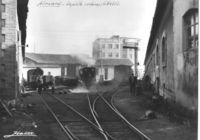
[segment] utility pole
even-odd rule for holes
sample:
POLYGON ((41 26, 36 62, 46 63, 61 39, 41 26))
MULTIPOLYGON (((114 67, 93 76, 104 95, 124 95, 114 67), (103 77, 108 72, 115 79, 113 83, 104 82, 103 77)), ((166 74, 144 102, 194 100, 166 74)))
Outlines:
POLYGON ((138 63, 138 47, 136 47, 135 49, 134 47, 134 52, 135 56, 134 54, 135 57, 134 62, 135 60, 134 64, 135 62, 135 76, 139 77, 138 76, 138 71, 137 67, 138 63))
MULTIPOLYGON (((134 72, 136 73, 134 73, 137 78, 138 74, 138 70, 137 68, 138 62, 138 43, 138 42, 134 44, 136 45, 134 45, 130 43, 125 43, 123 46, 124 49, 133 49, 134 51, 134 72)), ((132 39, 131 37, 130 39, 132 39)))
POLYGON ((130 48, 128 49, 133 49, 134 51, 134 68, 135 76, 138 76, 138 72, 137 68, 138 62, 138 47, 128 46, 124 46, 122 47, 126 49, 130 48))
POLYGON ((101 69, 100 67, 101 71, 100 78, 100 82, 103 82, 103 73, 102 60, 102 46, 100 46, 100 65, 101 69))

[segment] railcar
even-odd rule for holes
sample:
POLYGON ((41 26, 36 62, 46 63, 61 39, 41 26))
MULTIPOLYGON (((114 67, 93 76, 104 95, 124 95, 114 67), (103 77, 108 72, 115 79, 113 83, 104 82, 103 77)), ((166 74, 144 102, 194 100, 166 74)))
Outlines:
POLYGON ((93 84, 95 83, 96 77, 95 79, 96 75, 96 68, 94 67, 84 67, 80 69, 79 72, 80 79, 84 84, 86 87, 86 88, 90 88, 92 85, 93 84))
POLYGON ((37 89, 37 79, 38 77, 43 75, 43 73, 44 73, 42 69, 38 67, 39 68, 34 69, 30 69, 28 72, 27 77, 28 75, 27 79, 27 83, 29 88, 34 89, 34 90, 37 89))
POLYGON ((43 86, 44 90, 49 89, 47 88, 51 87, 55 86, 55 78, 51 75, 43 75, 43 86))
POLYGON ((62 86, 63 85, 64 85, 70 88, 74 88, 78 86, 78 78, 76 77, 61 77, 62 86))

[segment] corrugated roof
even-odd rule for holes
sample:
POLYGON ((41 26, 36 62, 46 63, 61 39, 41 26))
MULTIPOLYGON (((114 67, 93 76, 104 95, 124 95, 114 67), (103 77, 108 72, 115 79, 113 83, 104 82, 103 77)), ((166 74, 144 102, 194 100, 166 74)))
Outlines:
POLYGON ((104 66, 117 66, 122 65, 127 66, 131 66, 134 64, 128 59, 98 59, 97 61, 96 59, 96 64, 95 65, 99 66, 103 65, 104 66))
POLYGON ((87 60, 92 58, 88 58, 90 57, 86 55, 81 55, 81 57, 82 59, 79 58, 79 55, 75 56, 76 55, 71 55, 55 54, 42 54, 30 53, 26 53, 26 58, 28 58, 36 62, 36 63, 49 64, 89 64, 83 60, 87 60))

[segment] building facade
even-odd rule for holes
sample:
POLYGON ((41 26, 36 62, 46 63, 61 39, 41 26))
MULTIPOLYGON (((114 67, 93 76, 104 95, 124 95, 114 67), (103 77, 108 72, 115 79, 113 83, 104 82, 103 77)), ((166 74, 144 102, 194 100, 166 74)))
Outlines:
POLYGON ((131 60, 134 66, 135 66, 134 71, 136 75, 137 73, 137 55, 139 39, 135 38, 121 37, 117 35, 116 35, 109 38, 98 38, 94 41, 93 46, 93 58, 97 60, 100 59, 127 59, 131 60))
POLYGON ((134 61, 135 56, 134 49, 133 49, 134 47, 138 47, 138 43, 139 39, 134 38, 130 38, 117 36, 113 36, 109 38, 98 38, 94 41, 93 46, 93 58, 97 59, 101 58, 102 59, 130 59, 133 63, 134 61), (128 45, 133 47, 133 48, 128 48, 124 48, 125 45, 128 45))
POLYGON ((60 76, 68 78, 75 78, 79 76, 79 70, 81 67, 89 65, 91 61, 92 61, 90 57, 86 55, 82 55, 81 57, 81 54, 74 56, 76 55, 72 55, 54 54, 46 54, 30 53, 26 53, 25 62, 23 66, 23 77, 26 81, 28 78, 28 71, 32 69, 34 69, 38 67, 42 69, 44 73, 44 75, 48 75, 48 71, 49 72, 54 76, 60 76))
POLYGON ((120 82, 127 81, 129 77, 132 72, 131 67, 134 64, 128 59, 98 59, 96 62, 95 66, 97 71, 96 76, 96 80, 101 82, 104 81, 109 81, 114 80, 120 82))
POLYGON ((21 65, 22 67, 22 55, 20 47, 21 45, 21 34, 19 28, 17 12, 17 1, 15 0, 0 0, 0 29, 0 81, 0 97, 1 99, 5 99, 7 100, 15 98, 17 96, 19 89, 19 85, 20 79, 22 76, 21 65))
POLYGON ((145 59, 145 76, 149 76, 153 85, 154 85, 156 92, 166 100, 182 106, 188 108, 186 109, 197 111, 198 103, 198 0, 158 0, 153 22, 145 59))

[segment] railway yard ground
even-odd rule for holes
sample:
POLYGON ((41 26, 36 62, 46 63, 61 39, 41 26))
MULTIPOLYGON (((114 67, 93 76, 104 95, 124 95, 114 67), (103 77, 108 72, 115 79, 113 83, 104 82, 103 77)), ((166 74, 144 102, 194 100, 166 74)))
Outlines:
POLYGON ((128 128, 124 125, 120 124, 119 118, 114 118, 114 114, 102 103, 97 103, 101 100, 95 102, 99 105, 93 108, 100 110, 95 112, 99 123, 103 124, 102 128, 92 129, 99 125, 89 125, 95 122, 95 119, 93 118, 89 109, 88 96, 91 100, 91 105, 95 100, 97 90, 107 94, 108 96, 111 90, 115 89, 115 93, 112 97, 112 102, 117 110, 135 127, 152 140, 197 140, 197 128, 194 126, 184 122, 184 123, 177 122, 172 120, 168 117, 161 113, 151 110, 152 100, 145 95, 145 93, 141 93, 137 96, 131 96, 129 90, 128 84, 124 84, 120 85, 116 84, 108 84, 93 87, 89 93, 86 89, 79 89, 71 90, 67 89, 63 90, 56 90, 54 95, 49 95, 50 91, 45 91, 40 95, 33 91, 22 95, 20 102, 13 107, 11 102, 7 112, 1 106, 0 119, 0 140, 8 139, 9 140, 61 140, 70 139, 63 131, 53 117, 53 116, 45 105, 45 101, 51 109, 55 112, 58 119, 62 121, 62 124, 70 130, 77 137, 71 139, 89 140, 102 139, 109 139, 134 140, 143 139, 135 134, 130 134, 128 128), (84 119, 80 117, 72 111, 63 107, 63 106, 54 99, 54 96, 60 99, 75 109, 84 116, 89 119, 90 123, 83 121, 84 119), (152 118, 149 118, 144 114, 152 111, 153 116, 152 118), (108 132, 111 135, 107 135, 108 132))

